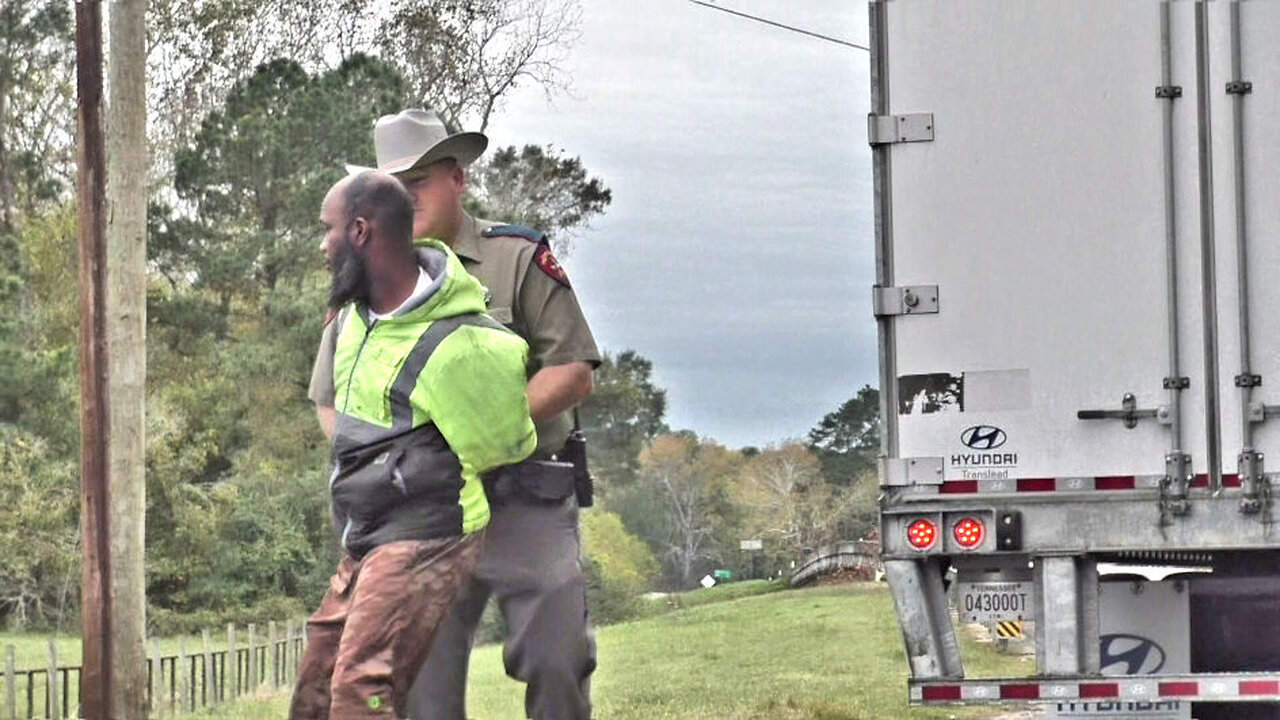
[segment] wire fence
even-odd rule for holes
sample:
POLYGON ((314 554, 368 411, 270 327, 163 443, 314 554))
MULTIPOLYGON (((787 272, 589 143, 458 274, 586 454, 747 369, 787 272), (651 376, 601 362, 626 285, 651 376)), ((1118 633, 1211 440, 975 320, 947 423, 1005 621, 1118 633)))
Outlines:
MULTIPOLYGON (((289 621, 281 632, 276 623, 269 623, 264 637, 255 624, 249 624, 243 635, 234 624, 227 625, 225 637, 214 641, 212 633, 204 630, 198 644, 188 648, 188 638, 178 639, 176 653, 162 654, 159 639, 148 640, 147 678, 148 702, 151 718, 169 717, 257 696, 262 691, 277 691, 294 683, 305 646, 305 623, 289 621)), ((60 666, 54 642, 49 641, 47 667, 20 669, 16 667, 16 648, 12 645, 5 646, 4 657, 1 718, 16 720, 52 719, 59 720, 80 717, 79 698, 81 667, 77 665, 60 666)))

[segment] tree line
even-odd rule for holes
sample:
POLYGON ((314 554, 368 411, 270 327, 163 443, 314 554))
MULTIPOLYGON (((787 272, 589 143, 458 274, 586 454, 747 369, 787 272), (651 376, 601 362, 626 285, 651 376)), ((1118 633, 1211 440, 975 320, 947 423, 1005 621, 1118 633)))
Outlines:
POLYGON ((786 571, 808 552, 833 542, 871 537, 877 527, 875 460, 879 453, 878 391, 868 386, 819 421, 803 439, 784 439, 767 447, 731 449, 689 430, 672 431, 664 422, 666 392, 653 384, 651 362, 631 350, 608 356, 596 373, 597 392, 584 404, 583 415, 600 502, 597 511, 616 515, 625 530, 641 540, 648 552, 646 589, 678 590, 693 587, 702 576, 720 568, 740 575, 763 570, 786 571), (741 551, 742 540, 760 540, 763 547, 760 562, 741 551))
MULTIPOLYGON (((438 3, 320 0, 302 5, 282 0, 152 0, 148 17, 149 124, 152 158, 148 220, 146 522, 149 622, 159 632, 300 614, 320 598, 337 555, 326 507, 328 451, 304 392, 323 321, 328 276, 317 248, 319 200, 349 162, 372 164, 370 129, 377 116, 426 103, 456 127, 485 128, 513 88, 532 83, 552 92, 569 84, 561 63, 578 30, 579 10, 574 0, 454 0, 438 3)), ((75 627, 80 578, 75 170, 72 5, 62 0, 11 0, 0 7, 0 559, 0 625, 75 627)), ((633 596, 647 589, 687 587, 709 569, 733 565, 742 538, 763 538, 771 567, 781 567, 803 549, 874 528, 875 390, 866 388, 815 426, 806 439, 735 451, 665 424, 665 391, 653 385, 651 361, 630 350, 609 355, 596 375, 597 391, 582 411, 599 490, 598 507, 584 514, 594 604, 605 618, 626 616, 633 596)), ((611 203, 611 191, 579 159, 537 142, 492 150, 473 170, 469 208, 480 215, 550 230, 561 251, 611 203)))

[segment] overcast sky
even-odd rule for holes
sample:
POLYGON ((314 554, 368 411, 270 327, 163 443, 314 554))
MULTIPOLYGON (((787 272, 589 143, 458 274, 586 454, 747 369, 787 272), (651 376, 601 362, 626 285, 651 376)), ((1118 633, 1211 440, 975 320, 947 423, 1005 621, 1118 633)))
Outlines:
MULTIPOLYGON (((865 384, 876 384, 876 334, 869 301, 874 272, 871 172, 864 120, 869 108, 867 53, 754 22, 679 0, 585 0, 582 36, 569 56, 573 93, 548 100, 538 88, 517 92, 489 128, 493 144, 550 143, 577 157, 613 190, 612 206, 579 240, 565 264, 602 348, 612 353, 632 348, 653 361, 657 383, 668 390, 668 423, 734 447, 767 444, 800 436, 865 384)), ((720 5, 862 44, 868 40, 865 2, 719 0, 720 5)))

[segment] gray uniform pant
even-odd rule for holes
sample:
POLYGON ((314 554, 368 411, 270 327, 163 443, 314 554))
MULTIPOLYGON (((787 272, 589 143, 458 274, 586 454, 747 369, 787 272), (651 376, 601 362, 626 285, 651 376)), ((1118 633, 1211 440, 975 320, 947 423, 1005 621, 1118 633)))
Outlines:
POLYGON ((589 678, 596 665, 594 633, 586 617, 585 579, 579 563, 578 509, 573 496, 560 504, 536 505, 517 501, 494 506, 481 557, 471 582, 462 591, 439 628, 432 649, 410 692, 408 707, 412 720, 466 720, 465 699, 469 655, 475 630, 490 596, 495 596, 506 625, 503 658, 507 676, 527 683, 525 699, 526 716, 535 720, 590 720, 589 678))

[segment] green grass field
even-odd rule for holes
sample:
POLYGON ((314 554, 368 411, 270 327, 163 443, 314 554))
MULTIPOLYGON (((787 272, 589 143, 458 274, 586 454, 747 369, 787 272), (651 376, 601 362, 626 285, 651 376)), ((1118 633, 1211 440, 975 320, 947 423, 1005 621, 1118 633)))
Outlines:
MULTIPOLYGON (((79 665, 81 660, 81 640, 78 634, 72 636, 29 633, 0 633, 0 670, 2 670, 7 646, 15 647, 15 667, 20 669, 37 668, 42 669, 48 666, 48 643, 51 638, 55 643, 59 667, 79 665)), ((181 647, 186 654, 196 654, 202 652, 202 638, 199 634, 182 638, 164 638, 159 641, 160 653, 165 656, 176 655, 181 647)), ((227 645, 226 628, 211 634, 210 642, 212 651, 226 650, 227 645)), ((237 628, 237 646, 244 649, 248 640, 247 629, 242 626, 237 628)), ((256 641, 260 645, 267 641, 267 628, 258 628, 256 641)), ((154 653, 154 642, 149 639, 146 645, 147 658, 151 658, 154 653)), ((280 624, 277 631, 277 638, 283 638, 285 626, 280 624)), ((295 626, 301 628, 303 619, 295 620, 295 626)))
MULTIPOLYGON (((947 708, 910 710, 905 703, 907 667, 888 592, 883 585, 859 584, 777 592, 688 607, 643 620, 601 628, 598 632, 600 667, 594 677, 595 716, 600 720, 880 720, 899 718, 981 717, 996 714, 994 709, 947 708)), ((482 720, 521 720, 523 687, 504 677, 498 645, 479 648, 473 656, 469 715, 482 720)), ((971 676, 1023 675, 1030 671, 1030 662, 997 653, 988 645, 977 645, 966 636, 962 640, 967 670, 971 676)), ((260 720, 284 718, 288 700, 283 692, 279 697, 188 717, 260 720)))
POLYGON ((54 640, 59 665, 79 665, 81 654, 81 640, 79 635, 71 636, 64 635, 54 636, 46 634, 24 633, 0 633, 0 662, 0 669, 7 659, 7 646, 13 646, 15 651, 15 667, 19 669, 46 668, 49 662, 48 645, 50 639, 54 640))

